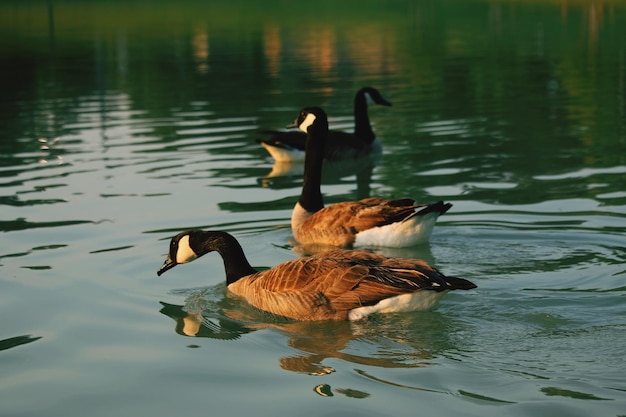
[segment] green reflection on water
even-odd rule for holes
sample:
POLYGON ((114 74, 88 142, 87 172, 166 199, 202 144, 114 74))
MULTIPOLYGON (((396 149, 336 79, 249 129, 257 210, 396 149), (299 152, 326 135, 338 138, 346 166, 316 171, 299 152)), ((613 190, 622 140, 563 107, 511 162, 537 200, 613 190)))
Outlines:
MULTIPOLYGON (((409 150, 398 156, 398 169, 383 174, 393 183, 423 167, 426 149, 432 162, 447 158, 449 169, 471 164, 486 168, 478 172, 460 170, 458 176, 480 182, 499 181, 510 177, 522 183, 516 191, 522 196, 534 191, 523 186, 535 175, 588 166, 623 165, 626 81, 623 74, 626 21, 623 4, 616 2, 550 2, 430 1, 381 3, 376 1, 299 3, 269 2, 149 2, 52 2, 4 3, 0 6, 1 33, 0 56, 5 64, 5 99, 0 102, 3 115, 1 151, 11 154, 32 149, 36 144, 18 138, 53 138, 79 131, 80 113, 74 111, 84 98, 92 97, 104 129, 112 122, 110 93, 121 92, 127 96, 129 108, 143 111, 146 117, 175 120, 175 113, 218 105, 222 115, 248 115, 259 108, 293 108, 312 103, 331 106, 335 113, 350 113, 350 95, 368 79, 395 97, 396 107, 383 117, 403 120, 399 129, 382 126, 378 130, 388 143, 409 150), (450 137, 463 140, 451 145, 450 137), (432 146, 444 140, 445 146, 432 146)), ((154 128, 155 137, 170 142, 177 137, 177 128, 166 122, 154 128)), ((288 117, 276 110, 259 123, 267 127, 283 126, 288 117)), ((583 187, 573 186, 570 195, 586 191, 583 187)), ((590 197, 601 191, 587 190, 590 197)), ((437 176, 428 181, 437 186, 437 176)), ((602 188, 604 194, 617 188, 602 188)))

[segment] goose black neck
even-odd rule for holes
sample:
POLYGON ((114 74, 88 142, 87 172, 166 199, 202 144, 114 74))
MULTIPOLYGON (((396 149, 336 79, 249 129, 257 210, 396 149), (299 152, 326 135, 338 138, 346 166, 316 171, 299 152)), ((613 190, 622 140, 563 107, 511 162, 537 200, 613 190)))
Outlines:
POLYGON ((368 112, 368 107, 365 90, 363 89, 358 92, 354 100, 354 110, 355 124, 354 135, 370 145, 375 140, 375 135, 371 127, 368 112))
POLYGON ((230 284, 245 276, 252 274, 258 271, 251 266, 248 261, 239 242, 231 235, 225 232, 213 231, 201 231, 196 235, 191 237, 191 246, 200 248, 198 255, 202 255, 211 251, 215 251, 219 253, 223 260, 226 276, 227 284, 230 284))
POLYGON ((322 170, 324 155, 324 149, 328 133, 328 127, 327 122, 320 122, 320 125, 314 125, 310 126, 307 134, 302 192, 298 202, 304 209, 311 213, 316 212, 324 207, 321 191, 321 186, 322 170))

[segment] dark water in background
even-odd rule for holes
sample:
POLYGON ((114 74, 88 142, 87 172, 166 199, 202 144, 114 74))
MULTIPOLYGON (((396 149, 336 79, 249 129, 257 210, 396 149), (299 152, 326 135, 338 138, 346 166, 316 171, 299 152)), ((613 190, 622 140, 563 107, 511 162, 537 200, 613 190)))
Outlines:
POLYGON ((0 415, 222 414, 237 415, 444 415, 621 416, 625 414, 626 267, 626 5, 621 2, 448 1, 189 2, 3 2, 0 6, 0 229, 0 415), (208 256, 156 279, 171 234, 190 227, 224 229, 238 236, 253 266, 267 267, 299 255, 290 244, 289 215, 299 192, 301 166, 277 166, 255 140, 259 129, 281 127, 293 120, 302 105, 321 105, 329 112, 333 128, 351 130, 353 95, 363 85, 377 86, 394 107, 369 109, 385 152, 376 164, 347 164, 325 171, 323 190, 327 202, 373 195, 451 201, 454 208, 440 220, 429 245, 381 253, 427 259, 446 273, 467 277, 479 285, 476 291, 448 295, 434 312, 378 317, 359 323, 286 323, 270 320, 224 296, 223 269, 218 256, 208 256))

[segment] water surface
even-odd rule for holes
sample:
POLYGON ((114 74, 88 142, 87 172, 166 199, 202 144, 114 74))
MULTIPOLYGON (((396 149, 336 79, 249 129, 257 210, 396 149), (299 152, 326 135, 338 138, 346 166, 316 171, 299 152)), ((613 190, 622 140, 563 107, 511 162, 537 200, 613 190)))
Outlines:
POLYGON ((626 405, 623 346, 626 339, 626 104, 626 9, 620 2, 448 1, 402 2, 239 2, 4 2, 0 7, 0 56, 3 66, 0 122, 0 286, 0 412, 4 415, 198 415, 406 415, 547 416, 623 416, 626 405), (236 235, 253 265, 262 269, 303 254, 292 242, 288 219, 301 185, 301 165, 278 166, 255 141, 260 129, 285 127, 305 104, 324 106, 335 129, 352 129, 352 96, 362 85, 376 86, 394 106, 370 108, 370 118, 385 150, 379 159, 326 168, 323 187, 326 203, 369 196, 411 196, 420 201, 447 200, 455 205, 438 223, 430 244, 404 249, 378 249, 386 255, 426 259, 447 274, 463 276, 478 284, 477 290, 448 294, 433 312, 392 315, 351 323, 294 323, 269 317, 226 297, 222 261, 214 254, 156 277, 172 235, 186 228, 222 229, 236 235))

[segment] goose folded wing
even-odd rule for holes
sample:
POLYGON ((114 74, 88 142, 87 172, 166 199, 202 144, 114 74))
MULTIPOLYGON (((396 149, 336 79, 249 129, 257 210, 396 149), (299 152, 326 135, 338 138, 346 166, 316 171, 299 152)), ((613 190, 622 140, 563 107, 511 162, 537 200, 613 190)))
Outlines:
POLYGON ((325 230, 329 233, 342 230, 346 233, 353 233, 379 226, 401 221, 411 216, 419 205, 414 205, 412 200, 408 199, 398 200, 387 200, 376 198, 362 199, 364 200, 335 203, 325 207, 318 211, 304 223, 303 227, 308 229, 314 227, 320 230, 325 230))
POLYGON ((417 206, 413 204, 413 201, 408 199, 400 200, 387 200, 373 198, 358 201, 359 207, 354 209, 355 213, 347 222, 347 225, 358 232, 393 223, 400 222, 413 215, 417 206))
POLYGON ((339 297, 343 293, 351 290, 359 283, 360 277, 359 273, 342 267, 341 263, 331 259, 316 259, 311 257, 281 265, 280 268, 275 268, 250 277, 246 284, 239 287, 229 286, 233 291, 247 299, 250 304, 262 310, 278 315, 302 320, 336 318, 343 318, 343 314, 338 312, 333 306, 333 299, 339 297))

